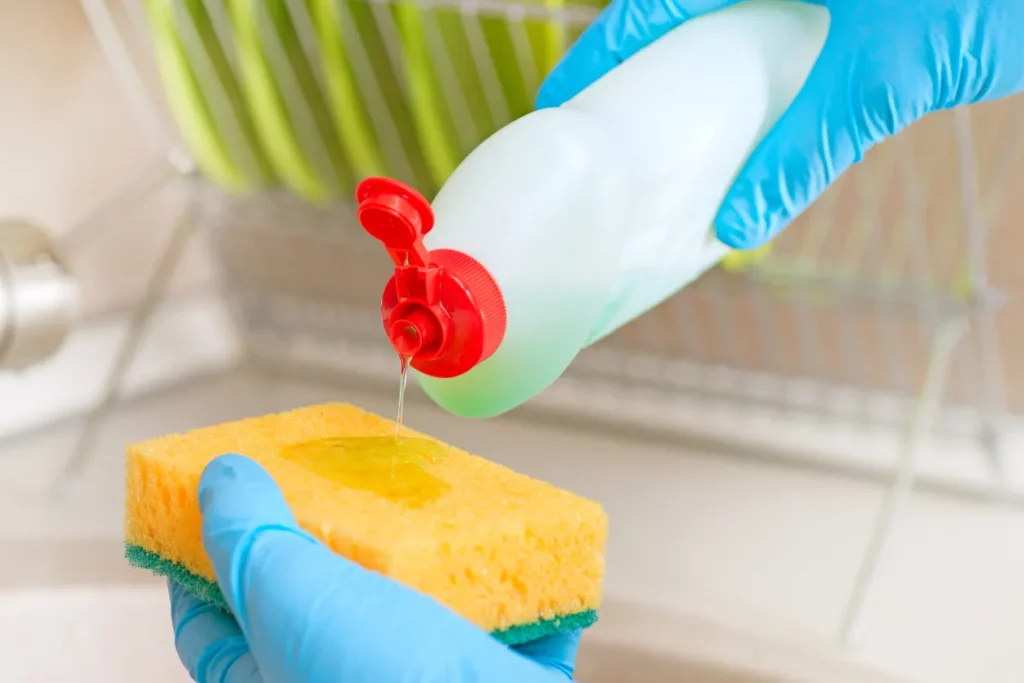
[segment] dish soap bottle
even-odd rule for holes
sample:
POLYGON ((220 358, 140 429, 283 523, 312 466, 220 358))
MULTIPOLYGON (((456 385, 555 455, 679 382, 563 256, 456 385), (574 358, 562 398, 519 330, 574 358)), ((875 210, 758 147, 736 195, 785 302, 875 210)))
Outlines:
POLYGON ((401 357, 408 358, 423 389, 439 406, 464 417, 491 417, 509 410, 537 395, 561 375, 579 351, 668 298, 719 261, 728 251, 710 227, 720 204, 747 156, 796 96, 821 50, 830 23, 827 9, 793 0, 751 0, 690 20, 635 54, 560 107, 535 111, 511 123, 484 141, 457 167, 431 204, 410 188, 385 178, 367 178, 356 191, 360 224, 387 247, 397 269, 383 292, 382 315, 387 334, 401 357))

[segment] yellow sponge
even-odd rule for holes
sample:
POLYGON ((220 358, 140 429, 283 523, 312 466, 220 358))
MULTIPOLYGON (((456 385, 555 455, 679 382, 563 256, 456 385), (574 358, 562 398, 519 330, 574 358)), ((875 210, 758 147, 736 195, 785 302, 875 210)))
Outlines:
POLYGON ((600 505, 407 429, 395 440, 395 423, 350 405, 328 404, 161 437, 130 446, 127 452, 126 542, 131 563, 176 578, 200 598, 223 605, 202 540, 197 488, 204 467, 218 455, 239 452, 259 462, 277 482, 301 526, 339 554, 431 596, 510 645, 562 630, 590 626, 601 601, 608 519, 600 505))

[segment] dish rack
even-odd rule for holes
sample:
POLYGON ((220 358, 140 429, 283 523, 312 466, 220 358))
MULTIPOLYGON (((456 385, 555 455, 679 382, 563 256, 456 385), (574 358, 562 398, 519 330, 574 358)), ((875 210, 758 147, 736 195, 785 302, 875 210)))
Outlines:
MULTIPOLYGON (((702 443, 731 451, 844 470, 887 482, 888 492, 839 633, 851 639, 899 504, 919 480, 1014 499, 1008 447, 1024 405, 1024 320, 1011 295, 1024 284, 1013 257, 1013 224, 1019 208, 1010 179, 1024 176, 1024 99, 933 115, 875 150, 768 248, 735 255, 664 304, 582 354, 557 384, 523 409, 534 414, 702 443), (980 474, 968 483, 942 473, 968 463, 980 474)), ((350 189, 361 176, 386 173, 432 194, 462 156, 498 127, 527 111, 544 74, 600 9, 553 0, 279 0, 244 4, 254 15, 241 22, 229 3, 210 0, 82 0, 89 20, 153 143, 166 154, 167 165, 193 185, 189 212, 148 290, 104 400, 91 417, 74 463, 85 456, 173 269, 183 236, 198 228, 208 235, 249 361, 258 366, 328 376, 396 383, 397 362, 379 327, 379 295, 391 266, 355 223, 350 189)))

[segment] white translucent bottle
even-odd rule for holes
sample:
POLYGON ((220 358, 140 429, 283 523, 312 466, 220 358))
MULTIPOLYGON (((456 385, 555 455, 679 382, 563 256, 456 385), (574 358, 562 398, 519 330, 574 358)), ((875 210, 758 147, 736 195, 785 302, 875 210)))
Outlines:
POLYGON ((442 408, 467 417, 491 417, 516 407, 544 390, 560 376, 580 350, 668 298, 720 260, 728 249, 715 239, 711 225, 724 196, 749 154, 795 97, 822 48, 830 19, 823 7, 787 0, 751 0, 689 21, 640 51, 562 106, 530 113, 498 131, 470 154, 447 181, 430 207, 378 178, 360 188, 360 218, 369 231, 387 244, 399 271, 385 295, 384 320, 398 352, 410 357, 420 385, 442 408), (422 304, 433 295, 432 314, 422 304))

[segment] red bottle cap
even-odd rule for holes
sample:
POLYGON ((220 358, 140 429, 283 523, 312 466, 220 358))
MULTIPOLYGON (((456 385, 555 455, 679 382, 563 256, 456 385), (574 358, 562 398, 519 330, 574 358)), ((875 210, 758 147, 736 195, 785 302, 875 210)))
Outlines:
POLYGON ((410 359, 412 367, 427 375, 442 378, 460 376, 491 356, 502 341, 506 327, 506 311, 501 293, 494 279, 478 261, 460 251, 441 249, 428 252, 422 239, 434 226, 434 217, 429 202, 414 190, 399 182, 384 178, 367 178, 356 189, 358 220, 367 232, 384 244, 395 265, 395 273, 386 285, 382 300, 381 312, 384 328, 397 353, 410 359))

